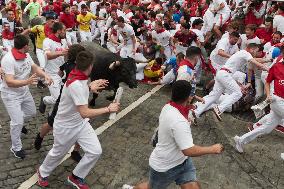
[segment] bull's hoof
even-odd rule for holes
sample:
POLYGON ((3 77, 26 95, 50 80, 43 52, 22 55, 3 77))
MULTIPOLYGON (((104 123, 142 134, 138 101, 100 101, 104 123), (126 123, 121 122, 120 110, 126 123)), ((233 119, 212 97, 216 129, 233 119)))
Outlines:
POLYGON ((94 107, 96 103, 95 100, 96 99, 92 99, 89 103, 89 107, 90 106, 94 107))
POLYGON ((115 96, 110 96, 106 97, 107 100, 112 101, 115 99, 115 96))

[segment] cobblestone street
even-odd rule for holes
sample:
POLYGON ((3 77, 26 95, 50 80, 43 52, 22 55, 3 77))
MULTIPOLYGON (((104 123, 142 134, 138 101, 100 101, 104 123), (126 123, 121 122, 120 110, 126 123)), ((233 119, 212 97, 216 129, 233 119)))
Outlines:
MULTIPOLYGON (((193 136, 195 144, 202 145, 208 145, 219 142, 225 145, 225 150, 223 154, 218 156, 206 156, 197 158, 193 158, 202 188, 207 189, 271 189, 273 188, 284 189, 284 164, 280 157, 280 152, 284 153, 283 140, 283 135, 276 133, 275 131, 271 134, 260 138, 247 145, 245 148, 246 153, 242 155, 238 154, 232 147, 233 143, 232 137, 237 134, 242 134, 246 132, 246 123, 234 118, 230 114, 225 114, 223 123, 216 120, 211 112, 207 112, 199 121, 197 126, 192 128, 193 136)), ((170 87, 165 86, 128 114, 113 125, 99 136, 103 150, 103 155, 86 179, 87 183, 94 189, 119 189, 124 183, 131 184, 147 179, 148 173, 148 159, 152 149, 150 142, 153 132, 157 125, 159 113, 163 105, 168 101, 170 93, 170 87)), ((30 132, 26 135, 22 135, 22 140, 26 151, 28 155, 25 160, 21 160, 14 158, 10 151, 9 119, 7 115, 2 102, 0 102, 0 112, 2 128, 0 130, 0 147, 1 151, 0 156, 0 188, 6 189, 17 188, 34 174, 37 168, 44 159, 48 151, 52 147, 53 141, 53 137, 51 133, 44 140, 43 146, 40 151, 36 151, 33 147, 34 139, 42 123, 47 119, 38 112, 37 116, 29 121, 26 126, 30 132)), ((76 165, 70 158, 59 165, 50 177, 50 188, 62 189, 71 187, 66 184, 66 179, 76 165)), ((137 89, 129 89, 125 86, 125 92, 121 103, 123 109, 146 93, 151 90, 151 86, 140 84, 137 89)), ((41 96, 48 94, 48 89, 40 90, 33 87, 31 90, 35 100, 37 107, 41 96)), ((94 128, 97 128, 108 120, 108 116, 103 116, 90 121, 94 128)), ((103 92, 98 99, 97 107, 101 107, 109 103, 105 98, 108 92, 103 92)), ((34 184, 33 189, 40 188, 34 184)), ((171 186, 170 189, 175 189, 177 186, 171 186)))

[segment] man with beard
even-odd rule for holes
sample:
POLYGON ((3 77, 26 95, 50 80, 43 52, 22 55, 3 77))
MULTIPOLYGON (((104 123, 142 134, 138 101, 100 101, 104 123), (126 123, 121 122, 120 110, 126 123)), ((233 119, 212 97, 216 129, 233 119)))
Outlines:
POLYGON ((45 67, 45 71, 50 75, 54 82, 51 86, 48 87, 50 92, 50 96, 46 96, 41 98, 40 106, 39 107, 39 112, 44 113, 46 108, 46 104, 55 104, 56 101, 60 93, 60 89, 62 84, 62 80, 60 76, 58 75, 59 69, 60 66, 64 64, 64 57, 67 53, 68 52, 66 39, 64 39, 66 34, 66 29, 64 25, 60 22, 57 22, 53 24, 52 30, 52 34, 47 37, 49 38, 44 39, 43 45, 43 49, 45 53, 47 60, 45 67))

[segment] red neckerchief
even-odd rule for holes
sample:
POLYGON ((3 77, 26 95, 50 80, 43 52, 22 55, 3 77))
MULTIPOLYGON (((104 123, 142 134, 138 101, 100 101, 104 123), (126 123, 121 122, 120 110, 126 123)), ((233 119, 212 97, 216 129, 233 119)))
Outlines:
POLYGON ((70 74, 68 76, 66 83, 66 85, 67 87, 75 81, 78 80, 88 80, 88 76, 85 75, 82 71, 78 70, 75 68, 70 72, 70 74))
POLYGON ((251 37, 246 36, 248 40, 249 39, 253 39, 257 36, 255 34, 251 37))
POLYGON ((185 65, 189 67, 193 70, 194 70, 194 67, 192 63, 185 59, 184 59, 180 62, 179 67, 180 67, 185 65))
POLYGON ((190 106, 184 106, 176 103, 172 101, 171 100, 168 104, 177 109, 177 111, 178 109, 180 113, 188 120, 188 118, 189 110, 193 108, 190 106))
POLYGON ((12 54, 16 60, 23 60, 27 57, 26 53, 23 53, 14 48, 13 47, 11 51, 12 53, 12 54))
POLYGON ((61 43, 61 39, 56 36, 54 35, 56 34, 51 34, 47 37, 54 41, 60 43, 61 43))
POLYGON ((270 41, 271 45, 272 46, 273 46, 279 43, 273 43, 273 40, 270 41))
POLYGON ((2 34, 2 38, 4 39, 13 40, 14 38, 14 32, 12 32, 9 30, 3 30, 2 34))
POLYGON ((161 29, 157 31, 157 34, 163 33, 165 30, 166 29, 161 29))
POLYGON ((47 38, 52 32, 51 28, 46 24, 44 26, 44 33, 47 38))

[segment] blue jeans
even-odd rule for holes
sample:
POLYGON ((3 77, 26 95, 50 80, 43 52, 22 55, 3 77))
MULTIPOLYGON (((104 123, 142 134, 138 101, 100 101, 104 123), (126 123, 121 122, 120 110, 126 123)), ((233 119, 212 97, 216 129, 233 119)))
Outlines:
POLYGON ((149 183, 150 189, 166 189, 170 184, 174 182, 178 185, 182 185, 187 183, 196 181, 197 180, 196 175, 196 169, 193 164, 192 160, 190 157, 181 164, 165 172, 158 172, 153 169, 150 166, 150 174, 149 183))

